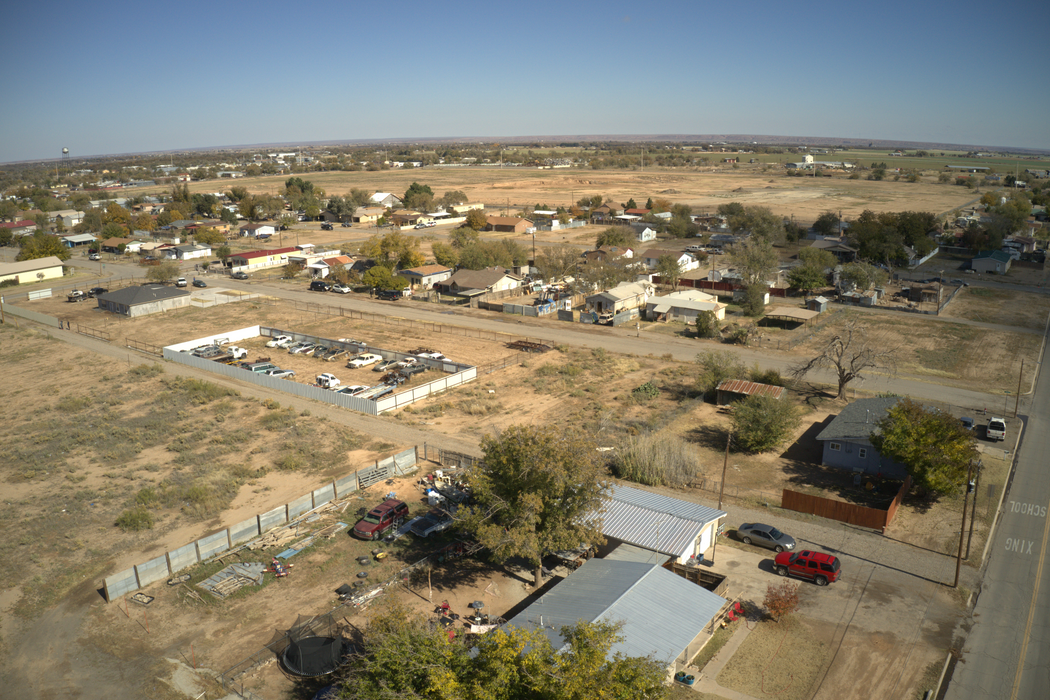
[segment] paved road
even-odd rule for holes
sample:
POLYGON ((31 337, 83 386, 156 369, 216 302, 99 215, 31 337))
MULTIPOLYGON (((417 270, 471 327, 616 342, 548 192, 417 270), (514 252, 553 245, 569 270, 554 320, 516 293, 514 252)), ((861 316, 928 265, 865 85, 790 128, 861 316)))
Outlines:
POLYGON ((956 665, 946 699, 967 700, 972 698, 1042 700, 1050 696, 1050 576, 1047 557, 1050 528, 1050 472, 1047 468, 1050 451, 1050 373, 1040 372, 1023 442, 1018 451, 1015 472, 1006 496, 977 603, 972 614, 972 629, 966 641, 960 663, 956 665))

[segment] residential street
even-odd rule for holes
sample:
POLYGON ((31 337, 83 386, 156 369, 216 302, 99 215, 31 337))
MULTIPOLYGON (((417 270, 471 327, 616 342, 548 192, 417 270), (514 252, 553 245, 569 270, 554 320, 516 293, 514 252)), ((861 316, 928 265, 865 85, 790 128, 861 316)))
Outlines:
POLYGON ((1039 700, 1046 698, 1050 687, 1050 580, 1046 580, 1050 495, 1050 472, 1047 467, 1050 448, 1050 377, 1042 371, 1037 382, 1033 405, 1022 444, 1018 451, 1014 478, 1008 489, 975 609, 969 622, 972 626, 946 697, 952 700, 979 698, 1039 700))

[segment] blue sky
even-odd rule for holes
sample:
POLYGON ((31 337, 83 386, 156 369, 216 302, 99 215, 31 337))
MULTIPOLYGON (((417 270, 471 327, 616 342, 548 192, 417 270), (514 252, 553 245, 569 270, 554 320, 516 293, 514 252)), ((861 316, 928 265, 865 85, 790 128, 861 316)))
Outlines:
POLYGON ((287 2, 84 2, 41 0, 6 7, 0 86, 8 104, 1 119, 0 162, 57 157, 65 146, 76 156, 260 143, 397 138, 631 134, 755 134, 890 139, 1050 149, 1050 94, 1044 58, 1050 3, 904 2, 622 2, 427 2, 375 3, 320 0, 300 5, 287 2))

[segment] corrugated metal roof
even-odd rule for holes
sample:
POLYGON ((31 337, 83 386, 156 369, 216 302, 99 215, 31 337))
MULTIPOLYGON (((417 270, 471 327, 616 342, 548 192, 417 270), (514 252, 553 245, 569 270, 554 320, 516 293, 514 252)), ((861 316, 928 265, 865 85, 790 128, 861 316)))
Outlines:
POLYGON ((654 564, 662 564, 669 560, 668 556, 657 552, 627 543, 621 543, 602 559, 609 561, 627 561, 639 563, 654 564))
POLYGON ((510 625, 528 629, 541 628, 557 650, 566 645, 560 634, 560 628, 580 620, 589 621, 622 622, 622 640, 611 647, 609 657, 619 653, 629 656, 650 656, 670 666, 726 602, 723 598, 659 566, 636 562, 592 559, 509 621, 510 625))
POLYGON ((725 512, 697 504, 620 485, 612 485, 603 518, 602 533, 609 537, 673 556, 680 556, 690 548, 705 525, 727 515, 725 512))
POLYGON ((724 380, 718 385, 717 390, 746 395, 767 395, 779 399, 783 395, 784 388, 778 386, 762 384, 744 380, 724 380))

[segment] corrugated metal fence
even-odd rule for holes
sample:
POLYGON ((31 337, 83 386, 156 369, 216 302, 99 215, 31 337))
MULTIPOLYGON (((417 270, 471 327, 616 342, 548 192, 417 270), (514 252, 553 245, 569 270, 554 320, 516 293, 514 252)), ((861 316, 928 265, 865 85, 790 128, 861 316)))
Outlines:
POLYGON ((405 475, 414 470, 418 461, 418 447, 413 447, 323 485, 285 504, 236 524, 106 578, 103 585, 107 600, 111 601, 160 580, 165 579, 179 571, 211 558, 277 527, 284 525, 325 504, 388 478, 405 475))

